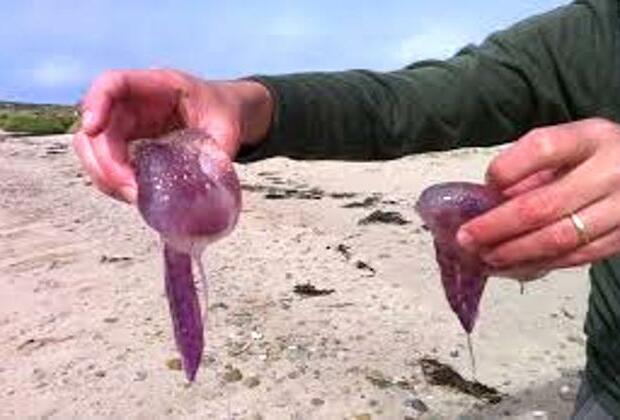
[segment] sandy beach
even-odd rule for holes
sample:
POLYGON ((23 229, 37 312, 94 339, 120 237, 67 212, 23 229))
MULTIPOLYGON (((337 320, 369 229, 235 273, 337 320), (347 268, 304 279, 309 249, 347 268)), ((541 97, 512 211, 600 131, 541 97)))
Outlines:
POLYGON ((582 328, 589 286, 584 268, 556 272, 528 285, 522 296, 515 281, 491 279, 483 297, 479 321, 472 337, 477 361, 477 379, 487 390, 473 396, 449 385, 455 372, 467 380, 473 379, 465 337, 442 292, 430 238, 412 208, 421 190, 432 183, 451 180, 481 181, 486 165, 498 149, 471 149, 423 155, 376 163, 299 162, 278 158, 236 167, 244 187, 244 207, 239 225, 231 235, 209 248, 204 258, 211 288, 204 360, 194 385, 188 386, 180 369, 164 294, 159 238, 145 226, 135 209, 100 195, 82 174, 70 144, 70 136, 0 137, 0 418, 101 418, 301 419, 449 419, 458 418, 563 419, 569 416, 585 359, 582 328))

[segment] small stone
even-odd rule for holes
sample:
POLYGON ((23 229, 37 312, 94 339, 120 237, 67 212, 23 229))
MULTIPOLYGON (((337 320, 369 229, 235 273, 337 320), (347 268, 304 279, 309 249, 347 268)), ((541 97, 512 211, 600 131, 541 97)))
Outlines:
POLYGON ((405 406, 413 409, 420 413, 424 413, 429 411, 429 409, 427 405, 420 399, 415 397, 410 397, 405 400, 405 406))
POLYGON ((178 371, 182 370, 182 363, 180 359, 178 358, 173 358, 166 361, 166 365, 169 370, 173 370, 178 371))
POLYGON ((321 406, 325 404, 325 401, 323 399, 314 397, 316 398, 314 398, 311 399, 311 404, 315 406, 321 406))
POLYGON ((534 411, 533 410, 532 415, 533 419, 538 420, 544 420, 548 419, 548 416, 546 411, 538 410, 534 411))
POLYGON ((251 338, 254 340, 261 340, 263 337, 262 333, 261 333, 258 331, 252 331, 251 334, 251 338))
POLYGON ((254 388, 260 385, 260 380, 258 377, 254 376, 249 376, 251 377, 247 377, 243 382, 244 385, 249 388, 254 388))
POLYGON ((450 357, 456 358, 459 357, 459 351, 457 350, 452 350, 450 353, 450 357))
POLYGON ((370 414, 365 413, 363 414, 358 414, 353 416, 353 420, 371 420, 372 418, 370 414))
POLYGON ((258 356, 259 360, 264 361, 266 361, 268 357, 266 354, 261 354, 258 356))
POLYGON ((559 394, 560 398, 565 401, 571 401, 574 399, 575 395, 574 395, 571 387, 567 385, 563 385, 560 387, 559 394))
POLYGON ((104 324, 105 323, 109 323, 110 324, 118 322, 119 318, 117 317, 107 317, 103 319, 104 324))
POLYGON ((575 335, 571 335, 567 337, 567 341, 574 343, 578 345, 583 346, 585 345, 585 341, 583 338, 583 337, 575 335))
POLYGON ((102 370, 99 370, 95 372, 94 375, 99 378, 102 378, 106 376, 106 371, 102 370))
POLYGON ((243 376, 240 370, 236 368, 231 367, 227 367, 227 369, 223 376, 223 380, 229 383, 241 381, 243 378, 243 376))
POLYGON ((138 371, 135 376, 134 381, 139 382, 145 381, 148 375, 147 374, 145 371, 138 371))
POLYGON ((371 407, 375 407, 379 405, 379 402, 377 400, 371 399, 368 402, 369 406, 371 407))

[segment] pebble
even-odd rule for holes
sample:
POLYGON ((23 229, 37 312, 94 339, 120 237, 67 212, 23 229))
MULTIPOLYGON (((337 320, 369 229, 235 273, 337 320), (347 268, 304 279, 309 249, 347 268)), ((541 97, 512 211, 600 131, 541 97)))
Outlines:
POLYGON ((363 414, 358 414, 353 416, 353 419, 356 420, 371 420, 372 418, 370 414, 365 413, 363 414))
POLYGON ((144 371, 138 371, 135 376, 134 381, 139 382, 146 380, 147 376, 148 376, 146 372, 144 371))
POLYGON ((315 406, 321 406, 325 404, 325 401, 323 399, 314 397, 316 398, 314 398, 311 399, 311 404, 315 406))
POLYGON ((173 359, 169 359, 166 361, 166 365, 169 370, 173 370, 178 371, 182 370, 182 363, 180 359, 178 358, 171 358, 173 359))
POLYGON ((544 420, 548 419, 548 415, 546 411, 538 410, 532 412, 532 417, 536 420, 544 420))
POLYGON ((459 357, 459 351, 457 350, 452 350, 450 353, 450 357, 456 358, 459 357))
POLYGON ((99 378, 102 378, 106 376, 106 371, 102 370, 99 370, 95 372, 94 375, 99 378))
POLYGON ((227 367, 227 369, 223 376, 224 381, 229 383, 241 381, 243 378, 243 376, 240 370, 236 368, 232 367, 227 367))
POLYGON ((574 397, 571 386, 566 385, 564 385, 560 387, 559 391, 559 395, 562 400, 567 401, 571 401, 575 398, 574 397))
POLYGON ((244 385, 249 388, 254 388, 260 385, 260 380, 258 377, 254 376, 249 376, 251 377, 247 377, 243 382, 244 385))
POLYGON ((251 334, 251 338, 254 340, 261 340, 263 338, 263 334, 257 331, 252 331, 251 334))
POLYGON ((417 411, 417 412, 424 413, 429 411, 429 409, 427 405, 420 399, 416 397, 411 397, 406 399, 404 403, 406 407, 411 408, 417 411))

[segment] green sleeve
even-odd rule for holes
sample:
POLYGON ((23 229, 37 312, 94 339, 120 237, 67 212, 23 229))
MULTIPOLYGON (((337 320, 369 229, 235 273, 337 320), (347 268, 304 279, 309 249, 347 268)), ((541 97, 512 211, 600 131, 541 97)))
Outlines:
POLYGON ((469 146, 485 146, 513 140, 533 127, 554 124, 591 116, 599 116, 617 120, 620 101, 618 36, 619 24, 617 0, 592 0, 575 2, 542 15, 533 17, 492 35, 479 46, 466 47, 447 61, 423 61, 394 72, 377 72, 361 70, 252 77, 269 88, 275 100, 275 109, 271 130, 267 138, 255 150, 242 150, 239 161, 250 161, 278 155, 301 159, 388 159, 419 152, 469 146))

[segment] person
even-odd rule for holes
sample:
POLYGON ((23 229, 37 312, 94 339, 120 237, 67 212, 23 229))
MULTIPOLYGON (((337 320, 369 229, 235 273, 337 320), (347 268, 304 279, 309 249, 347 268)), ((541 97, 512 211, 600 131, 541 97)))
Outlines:
POLYGON ((469 251, 477 253, 495 270, 515 269, 530 273, 591 263, 589 308, 585 326, 587 337, 587 365, 575 408, 574 419, 599 419, 620 417, 620 255, 620 78, 620 2, 613 0, 581 0, 525 20, 493 34, 478 46, 467 46, 447 61, 425 60, 388 73, 363 70, 303 73, 275 76, 257 75, 237 80, 212 82, 171 69, 107 71, 93 82, 82 102, 82 124, 73 141, 78 155, 97 187, 107 194, 131 203, 136 199, 136 183, 127 159, 127 143, 133 139, 158 135, 179 127, 197 127, 211 134, 230 156, 243 163, 278 155, 299 159, 387 160, 409 154, 471 146, 488 146, 515 141, 492 160, 486 173, 487 182, 503 191, 509 198, 504 204, 464 225, 458 233, 459 244, 469 251))

